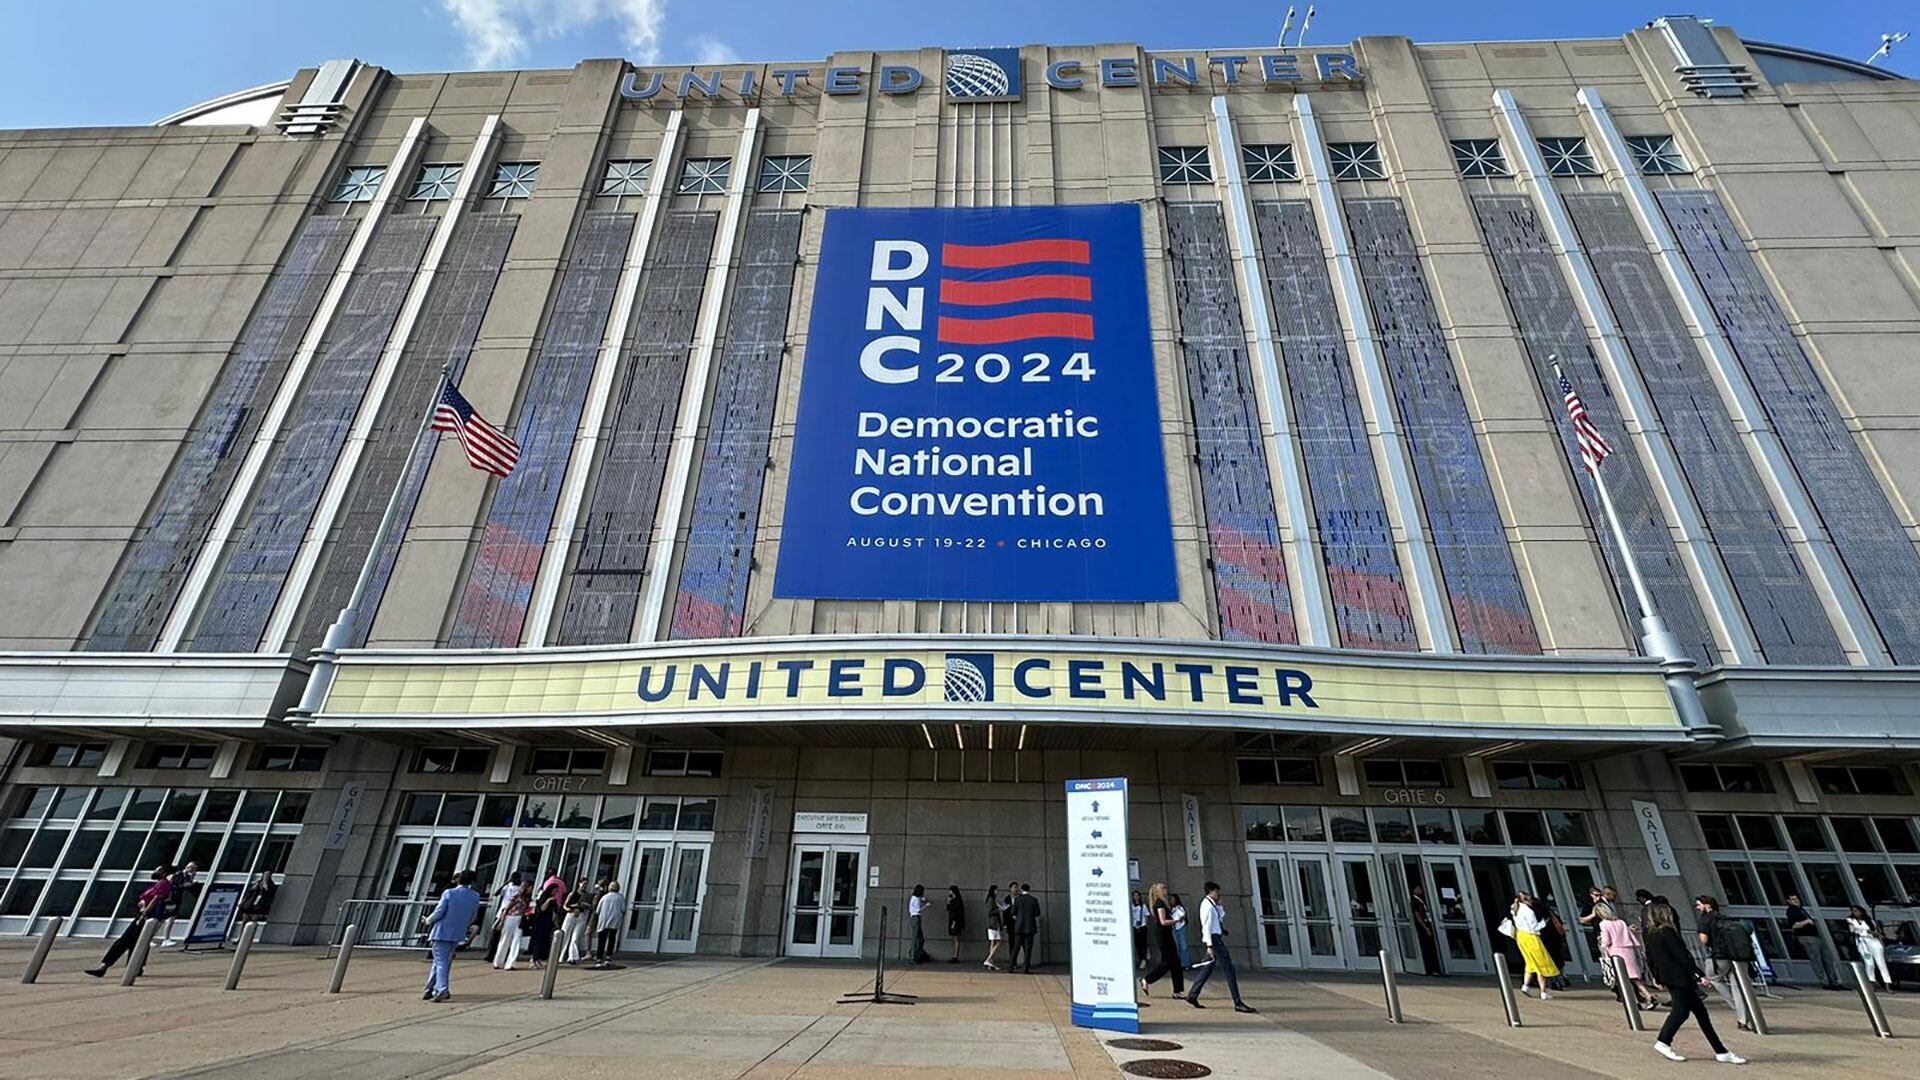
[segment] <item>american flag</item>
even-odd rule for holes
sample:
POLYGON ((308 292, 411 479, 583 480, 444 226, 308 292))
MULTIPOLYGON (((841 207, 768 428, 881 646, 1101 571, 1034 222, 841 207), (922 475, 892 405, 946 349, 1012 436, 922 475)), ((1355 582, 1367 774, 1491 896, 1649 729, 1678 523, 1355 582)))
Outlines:
POLYGON ((516 441, 484 420, 449 379, 443 381, 441 395, 435 409, 431 426, 434 431, 456 434, 469 462, 474 468, 501 477, 507 476, 517 464, 520 448, 516 441))
POLYGON ((1602 461, 1612 453, 1611 447, 1596 428, 1582 400, 1568 379, 1555 365, 1555 372, 1564 398, 1565 406, 1575 431, 1583 463, 1588 471, 1596 473, 1602 461))

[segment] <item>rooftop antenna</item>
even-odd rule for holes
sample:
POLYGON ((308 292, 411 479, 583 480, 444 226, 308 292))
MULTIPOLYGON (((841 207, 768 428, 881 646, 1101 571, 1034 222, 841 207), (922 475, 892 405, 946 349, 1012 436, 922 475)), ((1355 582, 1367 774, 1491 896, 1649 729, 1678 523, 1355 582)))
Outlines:
POLYGON ((1296 47, 1302 46, 1316 11, 1315 7, 1310 4, 1301 25, 1296 42, 1296 47))
POLYGON ((1279 34, 1278 47, 1285 48, 1287 35, 1291 29, 1296 12, 1296 8, 1290 5, 1287 9, 1281 30, 1279 34))
POLYGON ((1904 32, 1882 33, 1880 47, 1864 62, 1869 66, 1873 65, 1879 58, 1889 55, 1893 46, 1907 39, 1911 34, 1904 32))

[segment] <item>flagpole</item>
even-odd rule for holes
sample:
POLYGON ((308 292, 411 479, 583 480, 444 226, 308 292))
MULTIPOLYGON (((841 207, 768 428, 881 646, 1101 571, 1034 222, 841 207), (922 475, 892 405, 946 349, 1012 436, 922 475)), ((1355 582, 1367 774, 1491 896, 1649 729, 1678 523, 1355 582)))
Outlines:
POLYGON ((312 657, 312 668, 297 712, 308 717, 315 715, 323 704, 332 683, 339 652, 353 645, 356 624, 383 551, 397 521, 410 468, 427 436, 450 377, 450 363, 443 365, 435 390, 424 411, 386 506, 347 602, 328 629, 321 644, 312 657))
MULTIPOLYGON (((1603 462, 1583 468, 1591 477, 1606 520, 1640 610, 1640 641, 1644 653, 1660 662, 1670 694, 1683 723, 1691 733, 1703 735, 1717 734, 1718 728, 1707 716, 1693 677, 1696 666, 1666 625, 1655 607, 1612 499, 1603 474, 1603 462)), ((1556 382, 1562 381, 1562 373, 1556 357, 1549 356, 1556 382)))

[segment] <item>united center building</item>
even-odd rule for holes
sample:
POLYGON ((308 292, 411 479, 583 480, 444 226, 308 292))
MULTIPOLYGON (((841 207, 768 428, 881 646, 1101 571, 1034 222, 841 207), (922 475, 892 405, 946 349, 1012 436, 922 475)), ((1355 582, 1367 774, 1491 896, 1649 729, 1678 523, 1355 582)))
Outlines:
POLYGON ((597 59, 566 70, 409 75, 337 60, 144 127, 0 132, 0 729, 12 739, 0 825, 0 932, 107 935, 154 863, 198 861, 212 885, 283 874, 269 939, 314 943, 351 918, 388 944, 459 870, 619 878, 633 901, 625 950, 871 958, 914 884, 963 889, 977 942, 986 885, 1029 881, 1044 902, 1046 957, 1066 955, 1064 781, 1127 777, 1135 876, 1196 897, 1206 878, 1226 886, 1243 963, 1365 968, 1385 942, 1417 967, 1410 889, 1432 897, 1449 969, 1486 972, 1508 898, 1523 887, 1576 914, 1590 884, 1720 895, 1794 972, 1776 921, 1791 891, 1834 926, 1855 903, 1908 930, 1920 888, 1920 550, 1920 83, 1675 16, 1609 40, 1426 45, 1386 36, 1327 46, 1152 53, 1126 44, 840 53, 823 61, 657 70, 597 59), (443 373, 520 447, 505 479, 470 466, 454 437, 415 438, 443 373), (1601 469, 1665 637, 1644 638, 1639 601, 1567 422, 1556 364, 1615 450, 1601 469))

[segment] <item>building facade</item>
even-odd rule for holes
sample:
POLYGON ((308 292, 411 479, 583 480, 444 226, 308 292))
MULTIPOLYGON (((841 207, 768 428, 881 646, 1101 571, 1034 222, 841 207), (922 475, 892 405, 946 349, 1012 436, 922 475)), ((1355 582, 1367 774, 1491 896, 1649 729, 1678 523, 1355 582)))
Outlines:
POLYGON ((628 951, 863 957, 897 935, 908 889, 961 887, 977 957, 988 884, 1030 882, 1049 914, 1042 953, 1066 954, 1065 781, 1124 775, 1137 881, 1225 885, 1248 963, 1363 968, 1386 946, 1417 968, 1410 890, 1425 888, 1449 969, 1487 972, 1507 900, 1523 887, 1576 914, 1591 884, 1718 895, 1797 973, 1776 920, 1795 891, 1836 931, 1853 903, 1910 936, 1920 889, 1920 550, 1920 83, 1673 17, 1612 40, 1427 45, 1373 36, 1342 46, 1156 53, 1123 44, 841 54, 812 63, 403 75, 339 60, 140 128, 0 132, 0 727, 11 740, 0 829, 0 933, 109 934, 152 864, 197 861, 213 885, 283 874, 269 939, 314 943, 349 918, 405 944, 412 914, 459 870, 620 878, 632 899, 628 951), (504 480, 469 466, 454 438, 415 439, 445 375, 520 446, 504 480), (1628 549, 1617 545, 1565 418, 1563 374, 1614 448, 1602 468, 1628 549), (1671 636, 1647 637, 1626 555, 1671 636))

